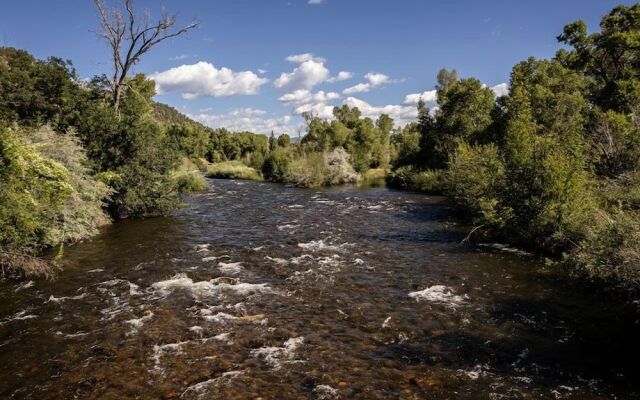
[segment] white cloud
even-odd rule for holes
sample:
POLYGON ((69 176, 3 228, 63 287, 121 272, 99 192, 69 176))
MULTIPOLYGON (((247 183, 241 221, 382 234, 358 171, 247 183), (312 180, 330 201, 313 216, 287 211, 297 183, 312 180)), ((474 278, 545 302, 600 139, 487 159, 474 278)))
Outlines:
POLYGON ((335 82, 347 80, 352 78, 353 77, 353 73, 346 71, 340 71, 336 76, 329 79, 328 78, 328 82, 335 82))
POLYGON ((287 57, 286 56, 286 61, 299 64, 308 61, 315 61, 321 63, 323 63, 327 61, 323 58, 319 57, 315 57, 313 54, 309 53, 302 53, 304 54, 291 55, 287 57))
POLYGON ((219 69, 215 68, 213 64, 201 61, 195 64, 184 65, 151 75, 150 78, 155 81, 158 94, 162 94, 175 91, 180 92, 184 99, 193 99, 205 96, 221 97, 239 95, 253 95, 258 93, 260 87, 269 81, 266 78, 261 78, 252 71, 235 72, 230 69, 223 67, 219 69))
POLYGON ((358 84, 348 88, 344 89, 342 93, 346 95, 349 95, 359 93, 368 92, 372 86, 368 83, 360 83, 358 84))
POLYGON ((351 87, 344 89, 342 93, 346 95, 369 92, 373 88, 377 87, 385 83, 391 83, 390 77, 386 75, 381 73, 369 72, 364 76, 368 81, 368 83, 360 83, 351 87))
POLYGON ((417 110, 414 106, 396 105, 373 106, 362 100, 353 97, 349 97, 342 102, 350 107, 357 107, 361 112, 362 116, 369 117, 374 119, 378 117, 382 114, 387 114, 395 120, 396 126, 401 126, 415 121, 417 117, 417 110))
POLYGON ((370 72, 365 75, 365 77, 373 87, 381 85, 390 81, 390 78, 386 74, 370 72))
POLYGON ((300 106, 296 108, 294 112, 299 115, 305 112, 311 112, 313 115, 323 119, 329 119, 333 118, 333 110, 334 106, 323 103, 317 103, 315 104, 305 104, 300 106))
POLYGON ((259 74, 264 74, 268 72, 266 69, 259 69, 257 70, 259 74))
POLYGON ((509 92, 509 87, 507 83, 501 83, 491 87, 491 89, 497 97, 500 97, 508 94, 509 92))
POLYGON ((325 3, 326 0, 309 0, 308 3, 308 4, 313 5, 319 5, 325 3))
POLYGON ((406 95, 403 104, 408 105, 417 105, 421 98, 425 103, 432 103, 436 102, 437 98, 437 90, 432 90, 430 91, 426 91, 421 93, 417 93, 406 95))
POLYGON ((340 98, 340 94, 333 92, 327 92, 321 91, 313 93, 308 90, 304 89, 300 89, 284 95, 279 98, 279 101, 286 104, 298 104, 319 103, 323 103, 340 98))
POLYGON ((267 135, 272 131, 276 134, 289 133, 290 135, 296 132, 301 126, 302 122, 295 123, 293 115, 286 115, 278 117, 266 118, 263 116, 267 113, 263 110, 248 108, 242 108, 236 109, 224 114, 209 114, 205 113, 195 114, 188 114, 189 117, 206 125, 212 128, 225 128, 231 132, 250 131, 267 135))
POLYGON ((309 53, 292 55, 285 59, 288 61, 300 64, 291 73, 282 73, 278 79, 274 81, 274 87, 288 91, 293 91, 303 89, 310 89, 314 86, 326 81, 330 79, 329 71, 324 64, 325 60, 321 58, 316 57, 309 53))

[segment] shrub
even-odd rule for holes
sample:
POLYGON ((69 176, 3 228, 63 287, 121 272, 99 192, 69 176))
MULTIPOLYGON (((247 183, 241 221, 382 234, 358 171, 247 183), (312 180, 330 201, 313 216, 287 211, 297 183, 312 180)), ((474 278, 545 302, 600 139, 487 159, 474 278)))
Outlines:
POLYGON ((277 148, 269 154, 266 158, 262 168, 262 172, 265 179, 271 180, 277 182, 283 182, 289 171, 290 160, 286 151, 281 148, 277 148))
POLYGON ((456 153, 450 161, 448 170, 446 174, 446 192, 460 209, 472 216, 474 223, 492 226, 503 226, 510 215, 509 211, 501 207, 501 195, 504 188, 505 174, 505 168, 499 156, 497 147, 493 145, 472 146, 464 142, 459 142, 456 153))
POLYGON ((443 194, 445 186, 445 175, 443 170, 427 170, 421 171, 414 167, 408 166, 404 166, 397 169, 386 176, 386 181, 388 186, 419 192, 433 194, 443 194))
POLYGON ((586 238, 581 241, 577 250, 566 256, 567 261, 573 266, 576 273, 597 280, 602 281, 633 290, 637 293, 640 288, 640 215, 636 212, 625 212, 620 210, 612 215, 602 211, 592 215, 589 226, 589 233, 586 238))
POLYGON ((180 193, 195 193, 206 189, 207 183, 201 172, 197 165, 187 158, 183 158, 181 165, 172 175, 175 186, 180 193))
POLYGON ((52 275, 51 265, 36 257, 41 250, 66 243, 77 241, 95 234, 100 226, 110 222, 102 209, 102 201, 110 192, 106 185, 92 178, 85 167, 86 159, 72 134, 60 135, 45 127, 35 131, 0 129, 0 255, 0 266, 28 275, 52 275))
POLYGON ((245 165, 239 161, 227 161, 225 162, 216 163, 208 167, 206 176, 210 178, 231 179, 256 180, 262 180, 262 176, 254 169, 245 165))
POLYGON ((323 156, 327 171, 327 175, 323 184, 326 186, 337 185, 351 183, 357 183, 359 176, 355 171, 349 161, 349 155, 342 147, 336 148, 331 152, 323 156))
POLYGON ((337 148, 329 153, 312 152, 293 160, 285 177, 285 181, 299 187, 316 187, 355 183, 359 180, 359 176, 349 162, 349 155, 343 148, 337 148))
POLYGON ((319 152, 313 152, 304 155, 301 157, 293 160, 290 165, 288 172, 285 178, 285 182, 293 184, 294 186, 303 187, 320 187, 324 185, 325 179, 328 173, 324 160, 323 154, 319 152))

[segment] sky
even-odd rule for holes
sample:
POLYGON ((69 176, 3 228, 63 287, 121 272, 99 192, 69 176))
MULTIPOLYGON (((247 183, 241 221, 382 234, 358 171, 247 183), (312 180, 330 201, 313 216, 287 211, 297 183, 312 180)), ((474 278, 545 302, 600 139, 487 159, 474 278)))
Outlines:
MULTIPOLYGON (((186 35, 162 43, 150 51, 134 69, 156 80, 157 99, 212 127, 280 134, 286 132, 295 136, 304 126, 300 113, 308 110, 323 118, 330 118, 333 106, 344 104, 358 107, 364 115, 376 118, 381 112, 391 115, 399 125, 414 121, 416 114, 416 103, 420 97, 434 106, 436 75, 440 68, 456 69, 461 77, 475 77, 499 94, 506 90, 513 65, 529 57, 550 58, 560 47, 555 38, 566 24, 577 19, 585 20, 591 32, 597 30, 600 18, 618 4, 631 5, 634 1, 584 0, 446 0, 168 0, 164 1, 136 0, 136 11, 158 16, 162 7, 178 16, 178 25, 186 25, 196 18, 201 24, 186 35)), ((110 72, 109 50, 97 35, 98 17, 92 0, 3 0, 0 15, 0 45, 25 49, 38 58, 56 56, 71 60, 82 79, 110 72)))

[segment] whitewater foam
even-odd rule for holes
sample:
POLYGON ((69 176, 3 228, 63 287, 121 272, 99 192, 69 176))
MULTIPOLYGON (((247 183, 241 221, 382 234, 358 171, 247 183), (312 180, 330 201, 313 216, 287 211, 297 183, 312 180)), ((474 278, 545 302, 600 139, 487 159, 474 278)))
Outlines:
POLYGON ((418 301, 425 301, 443 304, 450 307, 457 307, 465 302, 465 297, 457 295, 455 295, 449 287, 442 285, 434 285, 423 290, 409 293, 408 296, 415 299, 418 301))
POLYGON ((295 358, 296 352, 304 343, 304 337, 297 337, 295 338, 291 338, 284 342, 282 347, 275 347, 271 346, 258 348, 251 351, 251 356, 261 358, 270 366, 275 370, 280 369, 284 363, 296 362, 295 358))
POLYGON ((226 274, 235 275, 239 274, 242 270, 242 262, 227 263, 219 262, 218 264, 218 268, 221 272, 226 274))
POLYGON ((220 282, 220 279, 213 279, 209 281, 199 281, 195 282, 184 274, 178 274, 167 280, 157 282, 150 286, 161 295, 166 296, 177 290, 181 290, 188 291, 193 297, 198 298, 216 296, 222 294, 230 293, 242 296, 247 296, 272 292, 272 290, 266 283, 258 284, 239 282, 232 284, 225 282, 220 282))
POLYGON ((131 319, 124 322, 130 325, 131 325, 131 330, 126 334, 129 335, 133 335, 137 333, 142 327, 145 323, 153 318, 154 314, 152 311, 147 311, 144 316, 136 319, 131 319))

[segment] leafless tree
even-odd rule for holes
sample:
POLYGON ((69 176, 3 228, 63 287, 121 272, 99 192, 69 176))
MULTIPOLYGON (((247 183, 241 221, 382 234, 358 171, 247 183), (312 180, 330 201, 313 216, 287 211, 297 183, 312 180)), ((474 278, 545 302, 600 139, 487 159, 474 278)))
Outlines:
POLYGON ((101 0, 94 0, 100 19, 100 28, 99 35, 106 40, 112 50, 113 66, 113 76, 110 82, 113 98, 113 107, 118 114, 123 91, 126 86, 128 75, 135 64, 140 61, 141 56, 148 52, 152 47, 163 41, 183 34, 200 25, 196 20, 181 28, 176 27, 177 19, 175 15, 169 15, 163 8, 160 20, 156 22, 151 22, 151 15, 147 9, 142 15, 137 15, 134 10, 133 0, 119 0, 118 5, 110 8, 101 0))

